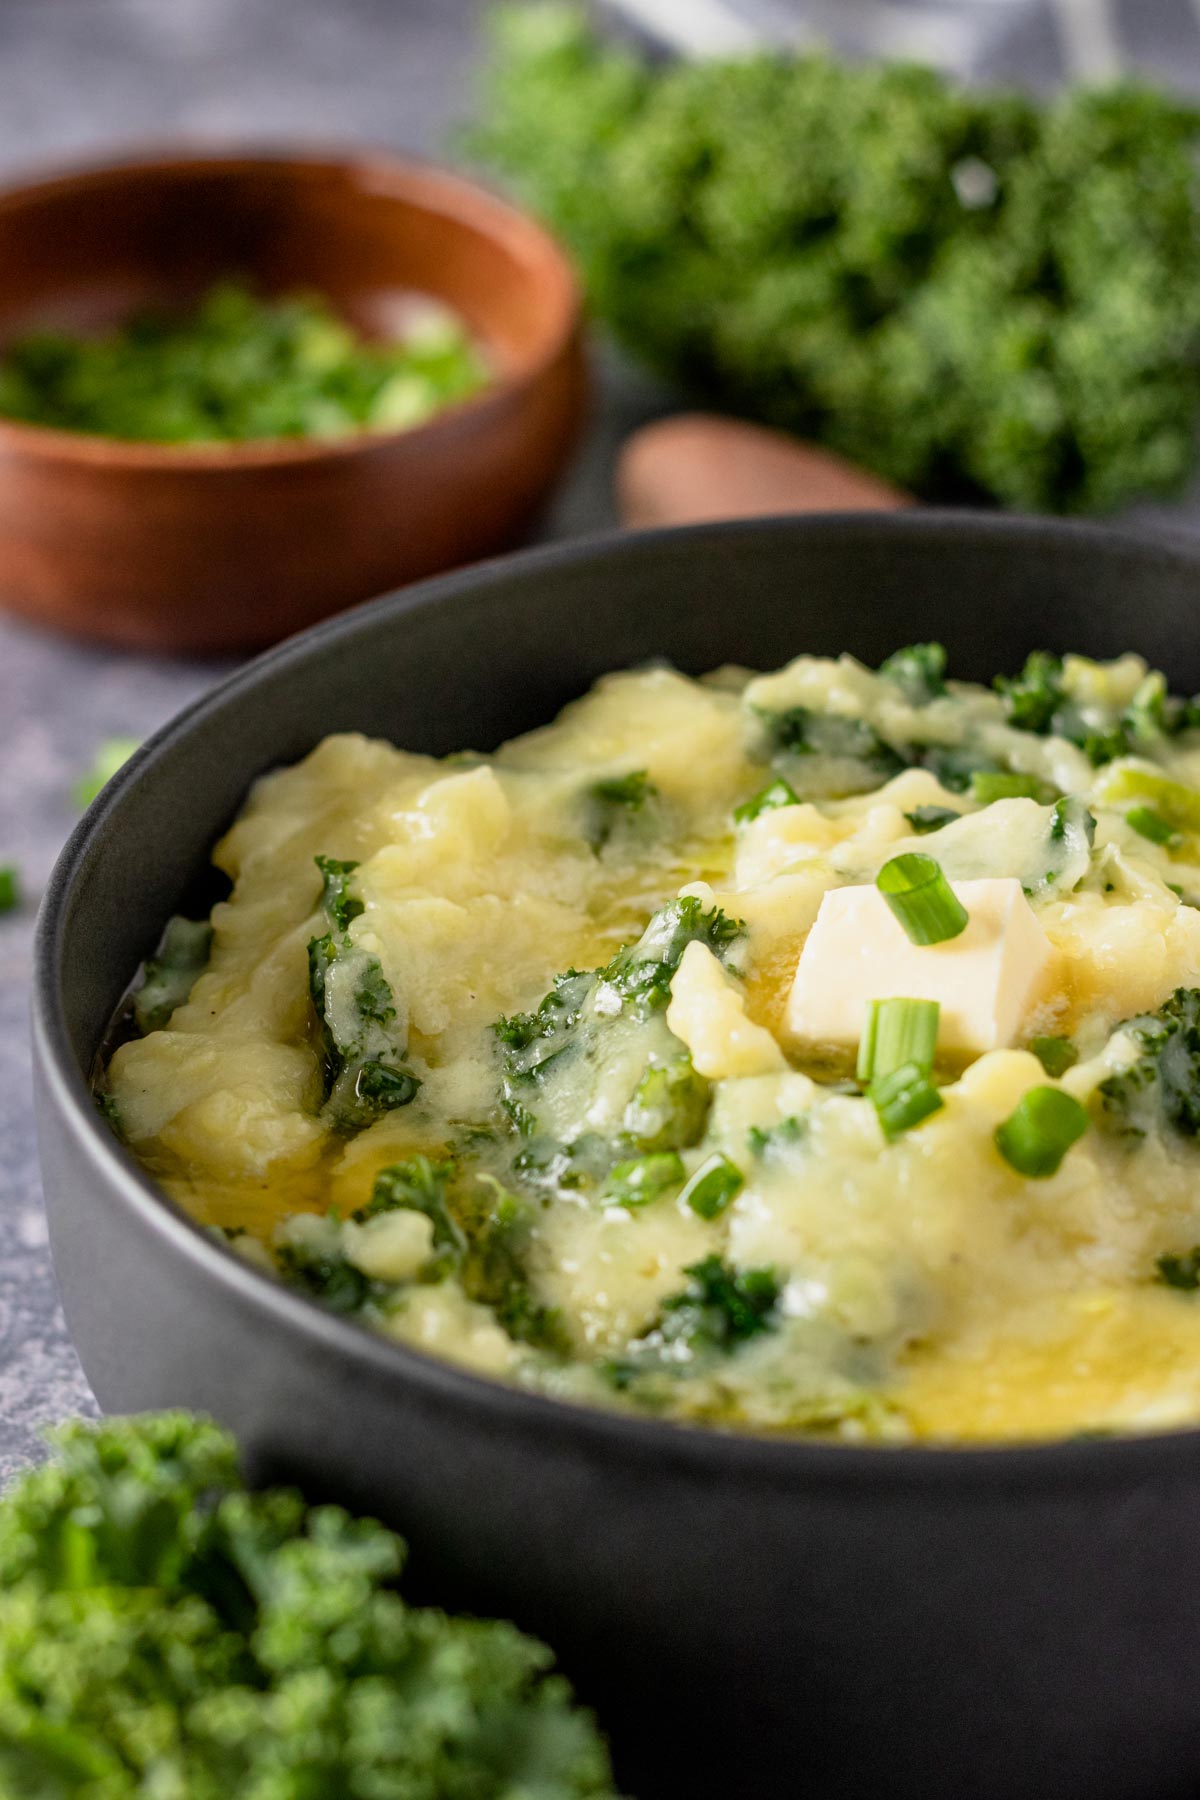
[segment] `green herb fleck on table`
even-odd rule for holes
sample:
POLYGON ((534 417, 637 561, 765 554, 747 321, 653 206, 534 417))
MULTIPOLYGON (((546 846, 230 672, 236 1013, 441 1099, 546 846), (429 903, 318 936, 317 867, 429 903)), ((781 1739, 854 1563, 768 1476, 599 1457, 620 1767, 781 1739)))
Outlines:
POLYGON ((645 362, 708 403, 812 438, 925 497, 982 495, 1024 510, 1107 513, 1140 493, 1179 491, 1196 466, 1200 401, 1200 249, 1195 178, 1200 112, 1144 83, 1079 89, 1048 101, 956 83, 929 69, 897 62, 844 63, 816 53, 651 62, 596 32, 583 7, 540 3, 499 9, 474 145, 575 250, 594 309, 645 362))
POLYGON ((76 804, 82 809, 89 805, 119 770, 140 747, 141 740, 132 737, 116 736, 102 741, 95 753, 89 770, 75 785, 72 791, 76 804))

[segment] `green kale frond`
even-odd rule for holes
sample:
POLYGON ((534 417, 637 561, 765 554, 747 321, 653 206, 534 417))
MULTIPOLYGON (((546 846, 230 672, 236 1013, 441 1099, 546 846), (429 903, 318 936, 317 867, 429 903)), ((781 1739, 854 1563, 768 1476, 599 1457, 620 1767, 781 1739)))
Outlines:
POLYGON ((847 64, 817 53, 656 65, 602 39, 581 7, 539 3, 499 8, 473 148, 562 234, 578 260, 594 311, 644 361, 706 402, 811 437, 929 498, 989 496, 1010 507, 1106 513, 1136 495, 1177 491, 1195 467, 1200 390, 1200 214, 1194 176, 1200 112, 1143 86, 1077 90, 1047 104, 1006 92, 963 88, 930 70, 892 63, 847 64))
POLYGON ((395 1587, 405 1555, 403 1542, 380 1524, 330 1507, 310 1508, 291 1490, 245 1491, 231 1438, 204 1420, 169 1414, 73 1427, 58 1436, 57 1460, 19 1479, 0 1504, 0 1792, 33 1800, 222 1800, 240 1794, 260 1800, 473 1800, 502 1795, 540 1800, 614 1800, 607 1752, 590 1716, 577 1708, 547 1649, 507 1624, 461 1619, 407 1605, 395 1587))
POLYGON ((1141 1140, 1161 1122, 1183 1137, 1193 1138, 1200 1134, 1200 989, 1179 988, 1156 1013, 1132 1018, 1123 1025, 1139 1046, 1140 1054, 1128 1069, 1105 1080, 1098 1089, 1100 1100, 1099 1123, 1115 1134, 1141 1140))

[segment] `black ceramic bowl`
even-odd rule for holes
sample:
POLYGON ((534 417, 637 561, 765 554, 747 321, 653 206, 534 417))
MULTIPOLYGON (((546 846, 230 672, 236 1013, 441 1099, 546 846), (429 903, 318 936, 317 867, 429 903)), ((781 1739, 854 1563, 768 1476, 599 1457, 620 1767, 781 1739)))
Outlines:
POLYGON ((659 655, 698 672, 730 659, 769 669, 797 652, 853 652, 871 663, 915 638, 944 640, 956 674, 986 680, 1039 646, 1109 655, 1136 646, 1188 693, 1200 687, 1200 545, 1154 543, 1070 525, 921 514, 753 522, 552 550, 446 577, 339 618, 251 664, 157 735, 107 789, 63 852, 40 919, 35 1017, 38 1102, 47 1203, 62 1297, 83 1364, 105 1409, 186 1405, 209 1409, 239 1432, 257 1476, 286 1477, 384 1516, 412 1539, 417 1591, 516 1620, 548 1638, 614 1735, 622 1778, 642 1800, 748 1794, 853 1800, 1153 1800, 1196 1794, 1200 1780, 1200 1433, 1007 1449, 860 1449, 752 1439, 578 1409, 504 1388, 369 1335, 246 1267, 168 1205, 106 1131, 89 1099, 87 1077, 110 1014, 166 917, 201 886, 209 850, 258 773, 301 756, 327 731, 358 728, 431 753, 483 748, 545 720, 603 671, 659 655))

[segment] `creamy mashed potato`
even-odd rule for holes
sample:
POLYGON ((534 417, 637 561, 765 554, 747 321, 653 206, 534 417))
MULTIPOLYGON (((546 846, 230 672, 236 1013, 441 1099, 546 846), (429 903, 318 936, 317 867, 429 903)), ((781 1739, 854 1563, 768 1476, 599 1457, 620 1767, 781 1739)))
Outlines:
MULTIPOLYGON (((103 1078, 104 1110, 168 1193, 253 1261, 383 1333, 473 1369, 554 1394, 757 1431, 874 1440, 990 1440, 1169 1426, 1200 1420, 1200 717, 1133 655, 1109 664, 1041 656, 995 690, 945 680, 937 646, 915 646, 873 672, 853 660, 801 658, 765 678, 727 669, 699 682, 658 666, 609 676, 553 723, 488 755, 435 760, 345 734, 260 782, 214 856, 232 887, 206 926, 173 921, 103 1078), (910 853, 934 859, 953 895, 1013 877, 1050 971, 999 1048, 939 1047, 910 1066, 920 1104, 891 1114, 854 1041, 798 1037, 789 1005, 801 956, 828 891, 873 886, 884 865, 910 853), (1016 1152, 1006 1124, 1045 1089, 1069 1128, 1016 1152)), ((901 967, 916 999, 939 951, 896 939, 855 948, 860 986, 901 967)))

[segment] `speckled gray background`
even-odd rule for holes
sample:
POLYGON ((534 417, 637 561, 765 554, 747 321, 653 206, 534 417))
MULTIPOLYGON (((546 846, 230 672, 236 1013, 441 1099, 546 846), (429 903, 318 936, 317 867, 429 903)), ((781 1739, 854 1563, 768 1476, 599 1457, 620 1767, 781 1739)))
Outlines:
MULTIPOLYGON (((436 152, 467 107, 481 5, 474 0, 0 0, 0 164, 5 172, 147 136, 351 137, 436 152)), ((27 1026, 30 945, 36 903, 60 846, 77 816, 69 791, 100 741, 113 734, 144 736, 221 673, 212 665, 154 660, 78 645, 0 619, 0 864, 18 863, 26 891, 22 909, 0 921, 0 1481, 36 1452, 40 1427, 93 1406, 58 1312, 46 1247, 31 1112, 27 1026)), ((592 433, 548 527, 555 536, 608 525, 608 470, 617 437, 657 406, 653 391, 610 364, 592 433)))

